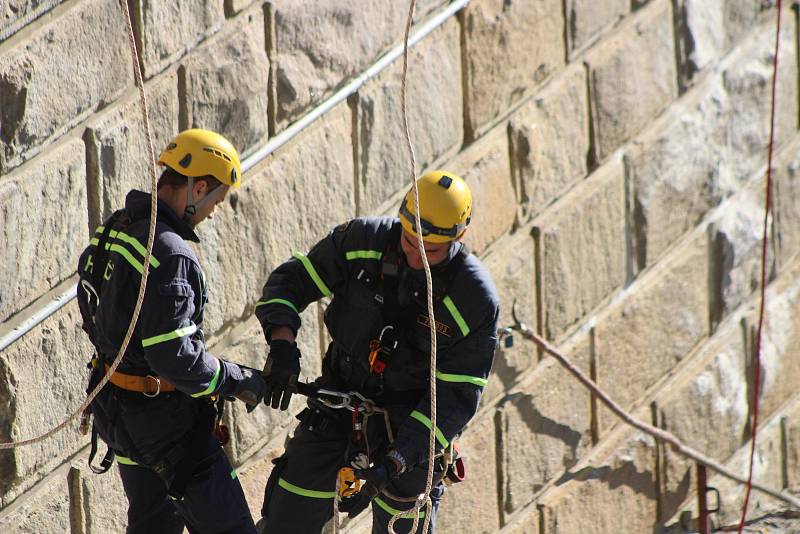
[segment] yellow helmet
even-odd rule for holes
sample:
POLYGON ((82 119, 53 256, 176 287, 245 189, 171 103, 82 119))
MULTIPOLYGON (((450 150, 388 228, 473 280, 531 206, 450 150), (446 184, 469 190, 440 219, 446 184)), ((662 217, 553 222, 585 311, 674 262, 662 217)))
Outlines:
POLYGON ((185 176, 194 178, 208 175, 212 176, 223 184, 232 187, 239 187, 241 180, 241 166, 239 156, 235 148, 226 138, 212 131, 201 129, 189 129, 181 132, 172 140, 159 156, 158 163, 164 165, 185 176))
MULTIPOLYGON (((461 237, 470 221, 472 202, 471 190, 460 176, 444 171, 429 171, 417 180, 419 194, 420 214, 423 240, 430 243, 442 243, 456 240, 461 237)), ((413 190, 412 188, 404 198, 399 211, 399 218, 404 229, 413 236, 417 236, 413 190)))

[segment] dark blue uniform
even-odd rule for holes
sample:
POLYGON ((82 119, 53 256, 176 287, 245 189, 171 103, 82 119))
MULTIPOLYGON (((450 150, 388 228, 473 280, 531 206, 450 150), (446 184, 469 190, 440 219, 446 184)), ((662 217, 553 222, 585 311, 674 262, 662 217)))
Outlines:
MULTIPOLYGON (((242 377, 239 366, 216 358, 206 351, 201 328, 207 296, 204 276, 196 257, 186 241, 200 241, 194 231, 165 203, 159 200, 157 225, 146 291, 139 319, 118 371, 129 375, 161 377, 175 386, 177 390, 152 397, 108 384, 91 405, 95 427, 101 438, 117 453, 124 488, 129 500, 128 533, 182 532, 185 523, 191 533, 256 532, 237 476, 211 430, 216 412, 209 396, 228 396, 242 377), (182 479, 176 501, 167 496, 179 475, 182 479)), ((113 361, 128 329, 138 294, 149 227, 150 194, 132 190, 127 196, 124 212, 107 234, 108 264, 99 265, 97 246, 106 226, 99 227, 89 246, 80 257, 78 300, 85 328, 98 352, 94 382, 102 375, 102 368, 113 361), (102 269, 97 302, 83 283, 91 279, 96 269, 102 269)))
MULTIPOLYGON (((430 333, 424 272, 411 270, 405 263, 399 245, 401 226, 396 218, 358 218, 337 228, 305 255, 298 253, 271 273, 255 311, 269 339, 272 326, 288 326, 296 332, 300 325, 299 313, 311 302, 332 295, 324 320, 333 340, 326 354, 319 384, 330 389, 359 392, 388 409, 395 441, 390 443, 381 417, 371 417, 364 432, 371 459, 375 460, 391 446, 406 460, 408 471, 390 483, 388 490, 373 501, 373 532, 386 532, 389 518, 399 510, 409 510, 413 504, 388 497, 414 497, 424 490, 429 448, 430 414, 430 333), (369 367, 370 342, 389 324, 398 343, 389 356, 382 374, 369 367)), ((437 334, 437 453, 455 438, 475 413, 490 371, 497 340, 498 298, 491 277, 477 258, 468 254, 461 243, 453 243, 448 259, 433 268, 434 311, 437 334)), ((312 401, 283 456, 277 460, 265 492, 263 510, 265 532, 319 532, 331 515, 337 471, 351 459, 353 442, 350 412, 327 410, 312 401)), ((394 525, 398 532, 410 529, 411 519, 403 519, 394 525)), ((436 502, 444 490, 440 484, 431 494, 436 502)))

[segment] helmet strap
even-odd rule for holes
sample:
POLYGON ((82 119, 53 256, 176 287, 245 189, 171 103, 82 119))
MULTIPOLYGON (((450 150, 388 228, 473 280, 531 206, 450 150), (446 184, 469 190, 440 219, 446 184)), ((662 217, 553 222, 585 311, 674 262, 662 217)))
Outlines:
POLYGON ((195 213, 208 203, 214 200, 226 191, 230 187, 224 184, 223 184, 218 186, 201 199, 194 205, 195 213))
POLYGON ((183 219, 188 222, 189 219, 196 214, 197 207, 194 203, 193 198, 193 191, 194 181, 193 177, 188 177, 187 186, 187 201, 183 216, 183 219))

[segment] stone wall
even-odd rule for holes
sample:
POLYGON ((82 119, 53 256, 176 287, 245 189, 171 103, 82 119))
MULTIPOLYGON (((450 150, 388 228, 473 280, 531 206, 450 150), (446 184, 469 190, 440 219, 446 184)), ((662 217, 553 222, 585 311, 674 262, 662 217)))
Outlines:
MULTIPOLYGON (((503 325, 510 325, 513 302, 521 319, 558 346, 622 405, 731 468, 743 471, 751 436, 752 382, 776 9, 771 1, 699 0, 473 0, 411 49, 408 88, 411 131, 420 170, 442 166, 462 174, 476 193, 474 221, 466 240, 491 270, 501 295, 503 325)), ((122 12, 113 0, 0 0, 0 26, 12 32, 0 47, 0 336, 8 333, 75 283, 76 260, 95 225, 119 205, 130 187, 148 188, 146 145, 122 12)), ((648 437, 623 425, 553 360, 518 338, 512 347, 500 347, 478 414, 460 440, 470 469, 467 481, 448 490, 439 515, 440 532, 569 533, 649 532, 696 515, 694 465, 648 437)), ((204 127, 219 130, 247 157, 371 66, 401 40, 408 5, 386 0, 207 0, 195 2, 129 0, 141 56, 156 151, 181 128, 204 127)), ((252 310, 269 271, 297 250, 306 250, 331 227, 357 215, 392 214, 409 181, 400 114, 401 61, 394 62, 249 171, 241 188, 200 229, 199 254, 211 287, 205 330, 214 354, 260 368, 267 350, 252 310)), ((777 107, 774 209, 770 224, 768 316, 762 353, 758 480, 775 488, 798 488, 800 345, 800 122, 796 12, 787 7, 783 15, 777 107)), ((0 532, 102 533, 123 530, 126 505, 116 473, 95 476, 86 468, 87 440, 71 428, 38 445, 0 452, 0 532)), ((62 421, 83 399, 84 362, 91 350, 80 329, 76 304, 72 300, 0 353, 0 442, 32 437, 62 421)), ((226 415, 235 440, 228 447, 254 511, 260 508, 264 482, 294 420, 263 406, 250 415, 236 404, 226 415)), ((320 303, 303 312, 303 378, 316 376, 326 341, 320 303)), ((712 478, 723 494, 717 523, 736 522, 743 489, 712 478)), ((447 0, 419 0, 415 23, 424 23, 447 7, 447 0)), ((777 505, 755 494, 752 513, 777 505)), ((347 531, 368 532, 369 520, 362 516, 347 531)))

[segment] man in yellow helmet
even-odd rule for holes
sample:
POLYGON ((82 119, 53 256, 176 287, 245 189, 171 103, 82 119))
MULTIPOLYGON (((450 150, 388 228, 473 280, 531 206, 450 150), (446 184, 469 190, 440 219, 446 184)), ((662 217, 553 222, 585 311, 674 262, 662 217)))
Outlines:
MULTIPOLYGON (((431 495, 435 511, 444 489, 441 480, 448 472, 455 477, 452 465, 440 458, 452 458, 452 442, 475 413, 491 368, 497 338, 498 296, 487 270, 460 242, 470 221, 473 197, 463 179, 451 173, 435 170, 418 179, 421 227, 417 229, 412 191, 407 194, 397 217, 360 217, 339 226, 304 255, 298 253, 271 273, 255 310, 270 347, 265 373, 268 387, 264 399, 274 408, 287 409, 300 368, 300 354, 294 341, 300 322, 299 314, 310 303, 326 296, 333 296, 324 316, 332 341, 324 358, 322 374, 314 386, 322 389, 299 416, 301 422, 268 479, 259 527, 262 532, 319 533, 332 514, 337 475, 343 466, 352 466, 366 486, 359 492, 342 500, 339 508, 354 517, 372 501, 373 533, 384 533, 393 514, 412 508, 415 497, 424 491, 429 457, 430 405, 429 382, 431 341, 425 276, 417 236, 421 232, 424 249, 432 269, 434 314, 437 343, 437 376, 436 483, 431 495), (347 397, 347 406, 333 409, 343 401, 323 391, 358 393, 347 397), (381 413, 371 417, 371 400, 388 414, 386 421, 381 413)), ((409 532, 413 521, 406 517, 394 524, 395 532, 409 532)))
MULTIPOLYGON (((263 377, 253 370, 216 358, 206 350, 201 327, 207 296, 205 278, 196 256, 186 241, 200 241, 193 228, 211 216, 230 188, 240 185, 241 169, 237 150, 223 137, 207 130, 193 129, 179 133, 160 155, 158 163, 165 167, 158 183, 158 216, 146 290, 138 322, 121 364, 93 403, 92 458, 95 453, 98 434, 110 449, 97 472, 108 470, 116 454, 124 489, 129 501, 127 533, 181 533, 186 526, 192 533, 254 533, 255 527, 239 483, 214 431, 224 398, 237 398, 254 407, 260 403, 266 389, 263 377)), ((89 389, 94 389, 116 356, 127 331, 138 295, 149 228, 151 195, 134 189, 126 197, 125 206, 102 224, 79 259, 78 301, 85 329, 96 349, 89 389)))

